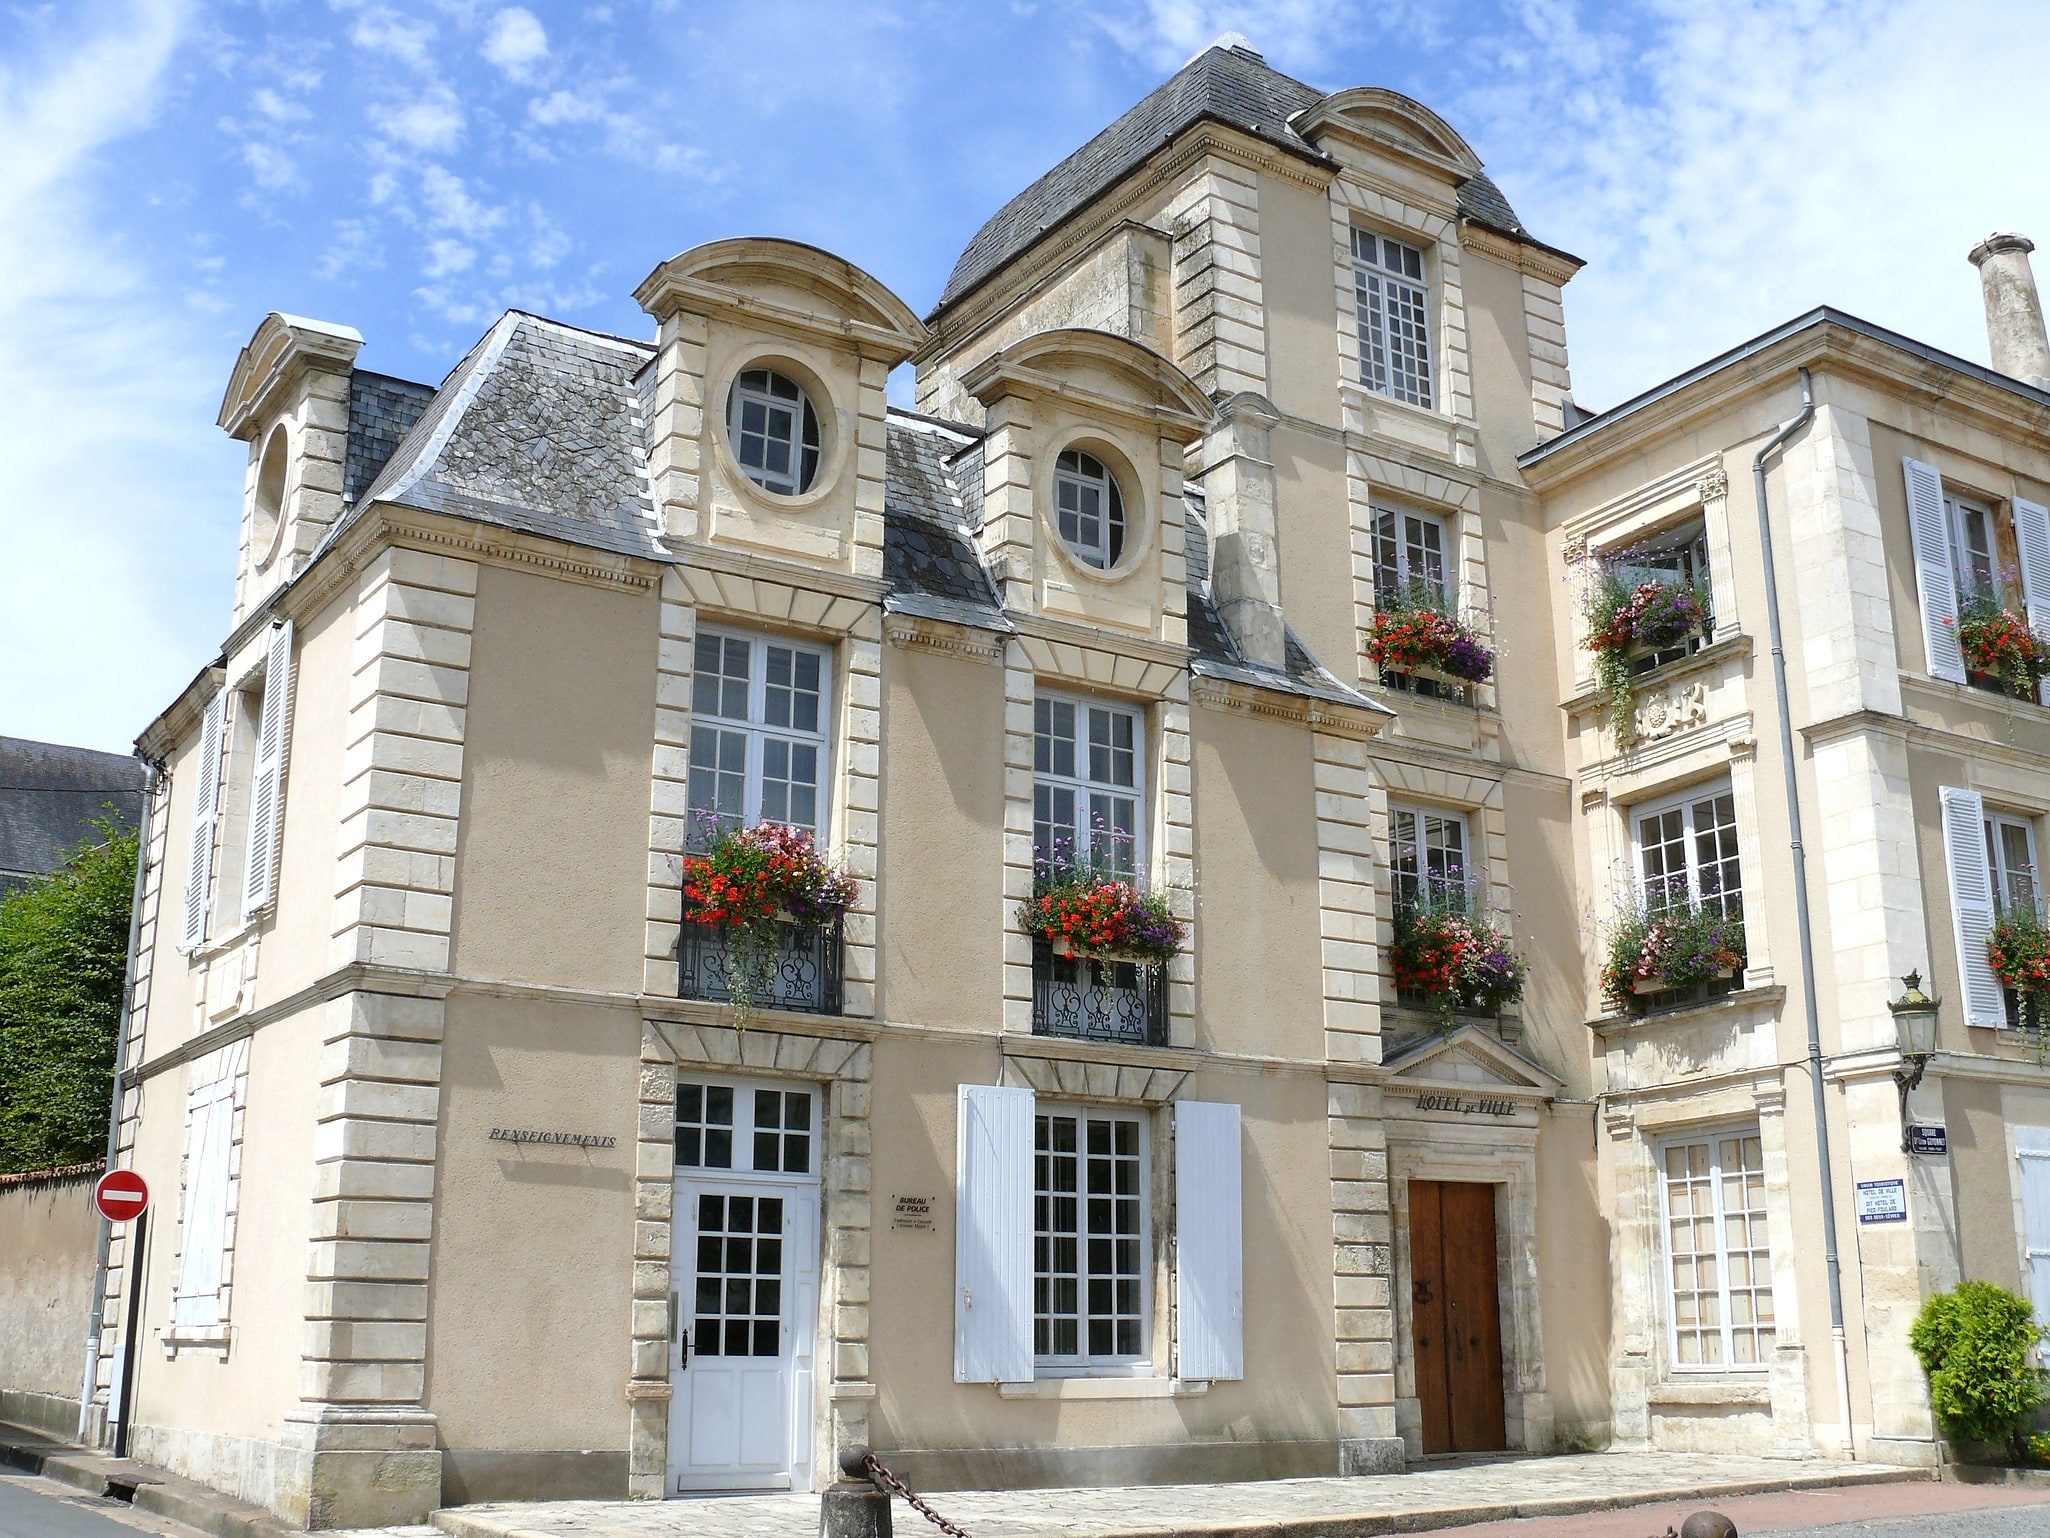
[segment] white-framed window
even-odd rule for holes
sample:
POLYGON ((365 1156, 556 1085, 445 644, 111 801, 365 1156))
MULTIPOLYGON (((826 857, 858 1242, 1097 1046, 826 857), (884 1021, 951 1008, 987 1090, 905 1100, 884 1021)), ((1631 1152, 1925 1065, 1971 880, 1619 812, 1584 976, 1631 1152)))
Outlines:
POLYGON ((1413 908, 1427 901, 1445 901, 1463 897, 1469 889, 1469 831, 1465 813, 1440 808, 1390 804, 1390 864, 1394 903, 1397 909, 1413 908))
POLYGON ((1669 1337, 1675 1369, 1747 1369, 1768 1366, 1776 1338, 1761 1142, 1756 1130, 1747 1129, 1666 1142, 1660 1150, 1668 1271, 1669 1337))
POLYGON ((770 1086, 717 1079, 695 1078, 678 1082, 676 1092, 675 1163, 680 1170, 734 1171, 759 1175, 813 1176, 823 1100, 812 1085, 770 1086))
POLYGON ((1414 594, 1424 594, 1440 604, 1450 603, 1452 597, 1447 552, 1450 542, 1443 518, 1404 507, 1376 505, 1374 520, 1374 576, 1377 601, 1383 603, 1414 594))
POLYGON ((831 656, 824 648, 786 639, 701 627, 695 640, 688 792, 692 847, 700 847, 717 831, 771 821, 806 830, 823 841, 828 821, 827 777, 830 763, 831 656))
POLYGON ((235 1203, 238 1085, 242 1078, 233 1052, 203 1058, 194 1063, 187 1098, 181 1191, 178 1276, 173 1296, 172 1323, 174 1331, 212 1330, 226 1322, 227 1265, 235 1203))
POLYGON ((1648 911, 1686 900, 1714 907, 1733 919, 1742 917, 1742 886, 1733 792, 1727 785, 1692 790, 1632 811, 1641 900, 1648 911))
POLYGON ((1956 591, 1961 604, 1981 597, 2000 603, 2003 597, 1994 509, 1987 504, 1946 491, 1943 498, 1956 591))
POLYGON ((730 392, 727 417, 729 439, 735 458, 746 475, 766 491, 795 496, 809 490, 816 478, 820 463, 822 440, 819 416, 807 392, 788 376, 764 367, 740 372, 730 392))
POLYGON ((1040 864, 1081 861, 1133 881, 1144 868, 1145 728, 1139 710, 1090 698, 1043 693, 1035 699, 1034 858, 1040 864))
MULTIPOLYGON (((2035 855, 2034 820, 2006 812, 1988 810, 1984 823, 1991 894, 1996 917, 2011 912, 2022 915, 2038 912, 2040 902, 2035 855)), ((2000 985, 2007 1021, 2011 1029, 2022 1026, 2023 1000, 2016 990, 2000 985)))
MULTIPOLYGON (((1611 571, 1632 589, 1650 581, 1678 587, 1693 583, 1705 597, 1712 594, 1705 520, 1695 519, 1688 523, 1653 535, 1615 555, 1609 563, 1611 571)), ((1631 657, 1628 669, 1635 675, 1685 656, 1707 644, 1709 625, 1668 647, 1631 657)))
POLYGON ((1078 559, 1099 570, 1114 567, 1122 557, 1126 538, 1126 520, 1121 490, 1114 474, 1102 461, 1080 449, 1068 449, 1057 457, 1054 485, 1057 523, 1063 541, 1078 559))
POLYGON ((1034 1359, 1040 1366, 1136 1365, 1149 1357, 1149 1259, 1147 1135, 1141 1116, 1094 1108, 1041 1106, 1035 1114, 1034 1197, 1034 1359))
POLYGON ((1374 391, 1427 409, 1434 405, 1427 291, 1421 249, 1356 226, 1352 231, 1356 315, 1363 384, 1374 391))

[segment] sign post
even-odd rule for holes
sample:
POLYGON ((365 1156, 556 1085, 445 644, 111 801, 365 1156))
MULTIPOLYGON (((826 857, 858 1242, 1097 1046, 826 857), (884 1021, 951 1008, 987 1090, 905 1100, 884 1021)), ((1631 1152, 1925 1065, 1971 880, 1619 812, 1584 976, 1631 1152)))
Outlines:
POLYGON ((134 1223, 129 1239, 127 1262, 128 1308, 123 1336, 117 1431, 113 1450, 116 1457, 126 1457, 133 1399, 142 1294, 145 1278, 148 1196, 147 1184, 133 1170, 113 1170, 102 1176, 95 1189, 94 1199, 100 1213, 111 1223, 134 1223))

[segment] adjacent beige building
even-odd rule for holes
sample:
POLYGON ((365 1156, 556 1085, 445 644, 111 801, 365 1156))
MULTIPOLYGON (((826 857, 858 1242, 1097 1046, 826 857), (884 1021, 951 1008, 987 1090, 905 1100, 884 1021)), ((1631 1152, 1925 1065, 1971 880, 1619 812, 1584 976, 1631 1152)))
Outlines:
POLYGON ((234 612, 221 652, 141 738, 164 773, 153 801, 118 1150, 155 1190, 135 1383, 116 1381, 136 1257, 113 1237, 91 1409, 102 1426, 132 1388, 135 1451, 312 1526, 370 1525, 474 1499, 816 1487, 855 1442, 933 1488, 1391 1472, 1434 1452, 1654 1445, 1933 1461, 1937 1447, 1904 1331, 1920 1296, 1965 1274, 2021 1285, 2050 1240, 2021 1175, 2050 1153, 2050 1078, 2014 1035, 1952 908, 2020 899, 2020 864, 1972 868, 1961 817, 2031 831, 2050 806, 2044 708, 1976 689, 1924 619, 1950 556, 1915 543, 1915 465, 2008 545, 2033 599, 2050 394, 1824 310, 1591 421, 1571 403, 1560 291, 1581 264, 1533 238, 1451 125, 1389 90, 1314 91, 1226 38, 996 214, 923 320, 868 274, 814 247, 724 240, 663 262, 638 289, 651 343, 508 312, 436 389, 359 371, 350 329, 273 313, 235 363, 220 424, 251 447, 234 612), (1729 990, 1610 1017, 1594 980, 1609 903, 1642 877, 1644 818, 1677 807, 1682 846, 1710 839, 1747 908, 1748 956, 1729 990), (858 885, 842 921, 786 931, 769 1006, 735 1019, 722 937, 682 920, 681 861, 705 813, 808 827, 858 885), (1716 596, 1714 634, 1642 675, 1636 735, 1618 743, 1585 664, 1567 557, 1646 544, 1684 549, 1716 596), (1750 456, 1797 408, 1806 369, 1814 408, 1767 467, 1813 898, 1813 951, 1848 1331, 1839 1374, 1824 1269, 1803 998, 1750 456), (1169 965, 1093 970, 1035 944, 1015 915, 1048 848, 1079 838, 1170 896, 1189 939, 1169 965), (1528 964, 1523 996, 1495 1018, 1449 1017, 1396 990, 1386 957, 1403 895, 1449 873, 1475 888, 1528 964), (1388 593, 1423 586, 1470 619, 1496 656, 1478 685, 1379 674, 1365 640, 1388 593), (1951 1004, 1913 1115, 1949 1132, 1949 1158, 1901 1155, 1890 979, 1919 964, 1951 1004), (1857 1223, 1852 1190, 1900 1179, 1903 1222, 1857 1223), (1728 1202, 1677 1257, 1675 1199, 1728 1202), (887 376, 915 365, 917 411, 887 405, 887 376))

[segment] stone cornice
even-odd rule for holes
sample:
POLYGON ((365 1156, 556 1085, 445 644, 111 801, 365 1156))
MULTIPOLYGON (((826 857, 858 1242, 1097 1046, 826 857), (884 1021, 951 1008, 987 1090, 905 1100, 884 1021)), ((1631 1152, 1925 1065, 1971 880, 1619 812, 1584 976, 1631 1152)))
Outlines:
POLYGON ((1391 716, 1381 714, 1369 705, 1354 707, 1296 694, 1280 688, 1269 689, 1239 681, 1194 674, 1190 681, 1190 702, 1210 709, 1296 723, 1315 730, 1361 739, 1376 737, 1391 716))
MULTIPOLYGON (((1754 647, 1749 632, 1738 632, 1687 655, 1631 678, 1633 692, 1642 692, 1714 670, 1726 662, 1750 656, 1754 647)), ((1576 717, 1607 706, 1610 700, 1607 691, 1597 688, 1574 696, 1563 702, 1560 708, 1570 716, 1576 717)))
MULTIPOLYGON (((1662 386, 1594 421, 1524 455, 1519 463, 1532 485, 1549 495, 1588 474, 1751 396, 1793 388, 1797 369, 1807 367, 1817 374, 1838 374, 1897 394, 1916 407, 1943 406, 1969 424, 2010 440, 2050 441, 2050 404, 2019 385, 2010 386, 1961 359, 1952 360, 1907 338, 1893 339, 1834 311, 1819 311, 1662 386)), ((1914 435, 1929 438, 1926 427, 1914 435)))
POLYGON ((849 599, 879 607, 890 589, 884 578, 859 576, 843 570, 781 559, 773 556, 733 548, 708 541, 667 538, 664 542, 673 553, 677 567, 710 571, 849 599))
POLYGON ((922 650, 1001 666, 1004 658, 1004 638, 1001 634, 921 616, 885 612, 883 624, 884 639, 899 648, 922 650))
POLYGON ((1463 218, 1459 222, 1459 243, 1463 249, 1471 250, 1514 267, 1522 273, 1562 287, 1587 264, 1578 259, 1549 248, 1520 241, 1463 218))

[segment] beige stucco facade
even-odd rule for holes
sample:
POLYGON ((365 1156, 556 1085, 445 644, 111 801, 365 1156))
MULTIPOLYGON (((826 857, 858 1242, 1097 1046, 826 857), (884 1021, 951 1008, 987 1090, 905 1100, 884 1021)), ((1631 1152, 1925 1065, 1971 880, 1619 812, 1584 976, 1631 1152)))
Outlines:
MULTIPOLYGON (((354 333, 273 315, 236 366, 221 424, 253 446, 233 632, 141 744, 166 771, 154 802, 118 1152, 156 1191, 132 1429, 140 1453, 315 1527, 402 1520, 458 1501, 826 1482, 841 1448, 870 1444, 916 1485, 1059 1484, 1396 1471, 1428 1451, 1434 1254, 1418 1241, 1417 1204, 1478 1187, 1496 1248, 1481 1294, 1501 1339, 1481 1378, 1513 1449, 1653 1446, 1934 1461, 1936 1441, 1904 1332, 1921 1297, 1963 1274, 2026 1284, 2013 1126, 2049 1124, 2050 1076, 2006 1034, 1950 1019, 1914 1114, 1949 1129, 1949 1162, 1899 1154, 1891 980, 1914 965, 1956 998, 1939 787, 2044 816, 2044 709, 1926 676, 1901 459, 1997 500, 2050 487, 2042 402, 1825 319, 1595 422, 1572 426, 1560 290, 1579 266, 1477 198, 1481 162, 1428 108, 1379 89, 1320 96, 1225 48, 1192 63, 1279 80, 1290 136, 1199 119, 919 317, 871 276, 810 246, 736 238, 664 262, 636 291, 656 330, 646 345, 508 314, 436 392, 421 387, 390 459, 363 463, 354 333), (707 657, 818 658, 817 827, 857 894, 796 994, 737 1019, 683 910, 683 862, 730 705, 707 657), (1140 877, 1166 894, 1188 935, 1125 1033, 1060 1024, 1054 966, 1016 919, 1033 886, 1047 699, 1133 722, 1140 877), (981 1287, 988 1169, 1044 1199, 1048 1146, 985 1168, 970 1122, 1015 1107, 1131 1131, 1132 1349, 984 1370, 988 1310, 1049 1310, 981 1287), (1749 944, 1734 990, 1686 1007, 1610 1016, 1595 984, 1608 908, 1632 879, 1632 808, 1689 786, 1728 782, 1749 944), (1682 1371, 1673 1358, 1660 1151, 1699 1131, 1755 1142, 1775 1344, 1745 1370, 1682 1371), (699 1383, 731 1364, 688 1342, 711 1197, 789 1213, 775 1458, 713 1468, 699 1383), (1716 632, 1639 683, 1638 734, 1619 745, 1587 663, 1566 560, 1701 519, 1716 632), (1389 965, 1404 831, 1425 814, 1458 822, 1460 865, 1527 964, 1523 994, 1496 1018, 1458 1018, 1398 995, 1389 965), (1764 592, 1749 458, 1796 406, 1804 366, 1817 410, 1769 469, 1807 841, 1847 1334, 1838 1394, 1764 592), (1438 530, 1450 598, 1496 653, 1492 677, 1463 691, 1403 687, 1367 659, 1388 510, 1438 530), (1417 255, 1431 355, 1422 405, 1379 387, 1363 349, 1356 231, 1417 255), (729 403, 767 370, 811 403, 809 479, 776 491, 750 465, 729 403), (803 1164, 711 1166, 711 1089, 805 1109, 803 1164), (1121 491, 1122 546, 1084 560, 1059 520, 1059 477, 1081 455, 1121 491), (1904 1179, 1907 1222, 1857 1224, 1854 1185, 1904 1179), (553 420, 559 464, 493 456, 553 420), (885 406, 889 371, 911 362, 920 415, 885 406), (264 787, 278 800, 269 876, 260 844, 264 787)), ((97 1415, 113 1416, 132 1258, 117 1233, 107 1274, 97 1415)))

